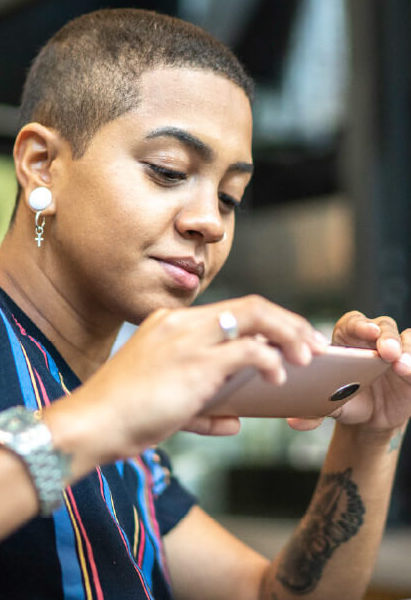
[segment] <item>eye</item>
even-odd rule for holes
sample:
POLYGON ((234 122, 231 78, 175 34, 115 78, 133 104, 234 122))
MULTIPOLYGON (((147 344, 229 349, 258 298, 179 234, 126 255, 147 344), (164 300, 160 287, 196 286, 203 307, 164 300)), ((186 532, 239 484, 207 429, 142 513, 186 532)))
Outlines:
POLYGON ((172 185, 178 183, 187 179, 186 173, 178 170, 172 169, 155 164, 151 163, 144 163, 150 172, 150 174, 154 180, 158 183, 162 185, 172 185))
POLYGON ((222 192, 219 193, 219 198, 221 202, 225 205, 228 210, 235 210, 239 208, 241 204, 241 202, 233 197, 229 195, 222 192))

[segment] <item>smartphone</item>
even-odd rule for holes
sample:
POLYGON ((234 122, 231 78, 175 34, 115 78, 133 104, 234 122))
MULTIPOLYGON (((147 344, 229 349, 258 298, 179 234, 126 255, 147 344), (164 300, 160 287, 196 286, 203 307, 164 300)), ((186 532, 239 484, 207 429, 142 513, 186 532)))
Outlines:
POLYGON ((229 378, 204 412, 209 415, 249 417, 290 417, 311 418, 327 416, 352 398, 364 388, 368 386, 391 366, 382 360, 374 350, 337 346, 329 346, 324 354, 314 356, 311 363, 306 366, 297 366, 284 362, 288 380, 282 385, 277 386, 264 380, 255 368, 245 368, 229 378))

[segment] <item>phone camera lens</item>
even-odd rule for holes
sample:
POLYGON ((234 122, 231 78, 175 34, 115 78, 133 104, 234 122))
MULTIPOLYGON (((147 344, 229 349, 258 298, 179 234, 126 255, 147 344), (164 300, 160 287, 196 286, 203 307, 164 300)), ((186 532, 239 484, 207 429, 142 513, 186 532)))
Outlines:
POLYGON ((352 395, 358 391, 360 387, 360 383, 350 383, 339 388, 330 396, 329 401, 340 401, 345 399, 352 395))

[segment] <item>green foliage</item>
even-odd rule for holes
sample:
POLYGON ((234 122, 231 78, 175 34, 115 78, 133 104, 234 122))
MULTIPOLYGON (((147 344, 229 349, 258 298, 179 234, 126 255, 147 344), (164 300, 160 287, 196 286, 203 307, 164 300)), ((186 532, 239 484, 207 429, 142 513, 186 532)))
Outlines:
POLYGON ((17 185, 16 180, 12 158, 0 156, 0 240, 3 239, 5 233, 6 233, 13 208, 17 189, 17 185))

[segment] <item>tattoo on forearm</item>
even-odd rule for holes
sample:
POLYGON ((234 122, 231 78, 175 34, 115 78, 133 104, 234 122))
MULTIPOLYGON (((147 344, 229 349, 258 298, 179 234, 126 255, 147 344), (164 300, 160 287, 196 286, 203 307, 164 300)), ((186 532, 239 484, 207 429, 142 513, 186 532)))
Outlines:
POLYGON ((326 563, 339 546, 354 536, 362 525, 365 509, 358 491, 358 487, 351 479, 352 469, 348 469, 343 472, 327 474, 321 477, 316 492, 314 502, 307 515, 307 525, 291 539, 277 573, 277 578, 285 588, 294 593, 301 594, 307 594, 314 590, 320 579, 326 563))

